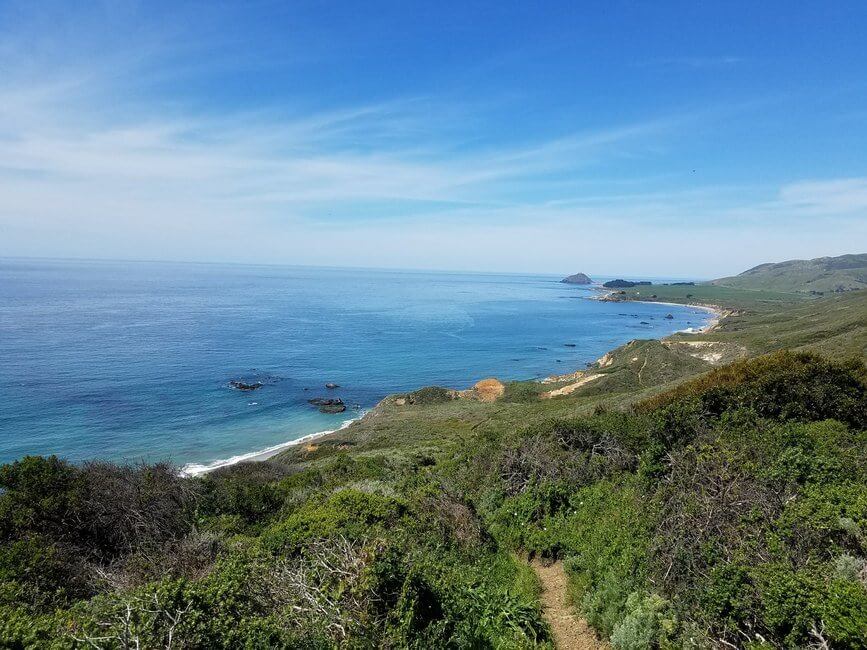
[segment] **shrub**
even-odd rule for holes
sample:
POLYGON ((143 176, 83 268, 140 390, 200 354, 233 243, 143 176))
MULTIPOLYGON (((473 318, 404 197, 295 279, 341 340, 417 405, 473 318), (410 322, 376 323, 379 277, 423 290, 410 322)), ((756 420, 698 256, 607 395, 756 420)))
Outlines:
POLYGON ((439 404, 447 402, 455 399, 456 395, 454 390, 437 386, 431 386, 422 388, 413 392, 406 394, 405 398, 408 403, 422 406, 439 404))
POLYGON ((75 513, 83 507, 84 493, 84 482, 80 472, 70 464, 54 456, 48 457, 29 456, 0 468, 0 487, 4 491, 0 495, 0 538, 7 540, 17 538, 32 533, 41 533, 54 537, 76 538, 81 531, 76 524, 75 513))
POLYGON ((372 533, 378 527, 388 524, 395 524, 405 510, 404 504, 391 498, 344 488, 330 497, 324 503, 310 502, 283 520, 269 527, 263 534, 263 541, 267 547, 275 551, 297 552, 306 543, 315 539, 332 537, 339 534, 351 539, 356 539, 372 533))
POLYGON ((648 648, 657 647, 672 637, 677 627, 676 619, 669 603, 663 598, 656 594, 645 595, 639 592, 633 592, 627 599, 624 618, 615 625, 611 638, 612 646, 618 650, 644 650, 648 648))
POLYGON ((543 386, 539 382, 533 381, 513 381, 505 384, 505 390, 502 400, 510 402, 531 402, 539 399, 539 395, 543 392, 543 386))
POLYGON ((712 371, 673 390, 645 401, 638 407, 643 410, 654 410, 683 400, 698 399, 704 411, 718 416, 728 410, 751 408, 762 417, 786 420, 815 421, 833 418, 858 428, 867 427, 867 369, 860 358, 845 362, 834 362, 813 354, 782 351, 754 359, 737 362, 712 371))
POLYGON ((815 606, 820 622, 811 629, 813 637, 818 632, 830 641, 833 647, 860 649, 867 648, 867 587, 864 583, 853 580, 833 579, 828 586, 827 591, 815 606))

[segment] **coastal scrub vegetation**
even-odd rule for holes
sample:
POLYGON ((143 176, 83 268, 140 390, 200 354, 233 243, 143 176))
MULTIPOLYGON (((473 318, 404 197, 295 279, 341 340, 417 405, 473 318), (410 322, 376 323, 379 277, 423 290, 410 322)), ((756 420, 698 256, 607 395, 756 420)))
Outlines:
MULTIPOLYGON (((724 367, 621 411, 602 408, 584 416, 542 411, 519 426, 479 429, 470 444, 409 446, 397 453, 381 443, 373 450, 323 446, 266 462, 237 465, 197 478, 182 478, 168 465, 71 464, 53 457, 29 457, 0 468, 0 634, 3 647, 365 648, 552 648, 540 607, 536 579, 526 559, 565 562, 575 606, 615 649, 692 647, 867 648, 867 372, 861 360, 833 361, 813 354, 782 352, 724 367)), ((420 408, 442 408, 452 402, 436 390, 419 393, 420 408)), ((511 409, 534 403, 532 390, 516 386, 511 409)))

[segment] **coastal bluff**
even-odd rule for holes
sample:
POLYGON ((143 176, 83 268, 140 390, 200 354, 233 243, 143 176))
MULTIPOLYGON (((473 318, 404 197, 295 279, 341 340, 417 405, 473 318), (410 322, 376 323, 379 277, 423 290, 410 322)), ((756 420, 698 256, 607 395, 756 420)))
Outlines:
POLYGON ((565 278, 560 281, 562 283, 568 284, 585 285, 592 284, 592 279, 584 273, 576 273, 565 278))

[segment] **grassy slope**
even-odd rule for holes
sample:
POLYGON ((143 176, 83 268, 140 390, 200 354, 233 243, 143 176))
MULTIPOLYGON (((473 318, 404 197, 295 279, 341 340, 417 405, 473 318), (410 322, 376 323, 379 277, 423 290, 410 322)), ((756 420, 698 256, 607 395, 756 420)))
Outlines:
MULTIPOLYGON (((746 308, 724 319, 718 328, 707 334, 676 335, 665 341, 637 340, 611 352, 611 365, 590 371, 604 375, 571 395, 549 400, 534 399, 540 387, 534 382, 518 382, 509 386, 506 398, 494 403, 483 403, 463 399, 423 405, 397 405, 389 399, 360 421, 309 446, 289 449, 274 457, 276 462, 304 466, 350 449, 353 454, 382 455, 411 462, 422 456, 448 454, 457 447, 471 445, 478 436, 522 428, 545 419, 590 413, 598 406, 617 408, 673 387, 685 379, 712 369, 714 365, 690 355, 683 344, 690 342, 707 342, 724 351, 723 362, 785 348, 808 350, 836 356, 867 356, 867 290, 827 298, 783 300, 775 294, 761 296, 752 291, 746 308)), ((670 287, 675 290, 685 290, 682 297, 672 292, 671 299, 680 298, 685 302, 687 290, 707 290, 702 296, 712 295, 716 303, 720 303, 719 287, 670 287)), ((732 302, 727 306, 744 305, 732 302)))
POLYGON ((867 355, 867 291, 863 290, 821 299, 789 304, 779 310, 767 309, 750 310, 728 317, 711 333, 697 336, 695 340, 720 341, 745 345, 751 356, 782 348, 790 348, 819 352, 833 356, 854 354, 867 355))
POLYGON ((794 260, 773 264, 763 264, 738 275, 713 281, 714 285, 753 290, 763 290, 787 292, 825 292, 846 291, 867 288, 867 254, 859 254, 803 260, 794 260))
POLYGON ((638 287, 624 290, 623 294, 611 296, 615 299, 628 300, 641 300, 714 306, 729 309, 759 311, 775 311, 806 299, 808 295, 790 292, 744 289, 707 284, 693 285, 654 285, 650 287, 638 287))

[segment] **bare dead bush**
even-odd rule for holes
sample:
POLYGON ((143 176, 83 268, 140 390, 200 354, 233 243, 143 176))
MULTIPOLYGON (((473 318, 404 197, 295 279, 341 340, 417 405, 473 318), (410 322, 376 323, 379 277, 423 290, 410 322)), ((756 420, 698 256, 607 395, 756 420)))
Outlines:
POLYGON ((100 632, 71 631, 70 637, 78 643, 99 650, 107 648, 119 648, 123 650, 134 650, 157 647, 169 650, 182 645, 176 637, 176 630, 192 608, 192 603, 188 602, 181 606, 164 603, 157 593, 144 597, 129 597, 108 611, 96 622, 100 632), (153 630, 159 630, 155 635, 159 638, 154 638, 153 630), (148 621, 149 625, 143 626, 142 621, 148 621), (144 629, 151 633, 146 634, 144 629))
POLYGON ((298 628, 311 627, 325 630, 334 640, 344 640, 355 632, 379 623, 372 618, 378 596, 365 583, 365 571, 370 565, 381 543, 351 541, 341 536, 333 539, 318 540, 310 544, 298 558, 279 562, 269 567, 264 582, 268 597, 276 609, 281 609, 289 613, 287 624, 298 628))
POLYGON ((161 549, 145 548, 104 565, 96 564, 91 565, 92 582, 96 591, 128 591, 152 581, 170 577, 197 580, 206 576, 212 569, 222 546, 220 539, 215 533, 194 530, 187 536, 168 543, 161 549))
POLYGON ((504 452, 500 468, 500 477, 505 487, 507 494, 512 495, 520 494, 535 482, 539 482, 547 480, 556 480, 562 478, 568 458, 561 448, 555 444, 551 437, 537 434, 523 439, 519 445, 508 449, 504 452))
POLYGON ((712 543, 727 561, 733 561, 735 553, 748 547, 758 561, 769 561, 764 543, 753 544, 744 524, 750 518, 767 521, 778 516, 787 497, 775 492, 762 482, 745 471, 743 464, 724 453, 715 453, 705 446, 669 454, 670 471, 664 480, 666 497, 656 532, 651 555, 655 582, 672 593, 688 590, 708 572, 706 546, 712 543))
POLYGON ((81 525, 87 530, 94 552, 107 557, 124 554, 143 547, 160 548, 168 542, 181 538, 191 530, 194 506, 198 493, 197 484, 178 475, 176 469, 168 464, 124 466, 96 462, 85 465, 82 470, 87 486, 83 511, 87 518, 81 525))
POLYGON ((584 485, 619 471, 634 469, 637 464, 637 456, 621 445, 615 437, 605 432, 562 424, 555 424, 543 432, 525 437, 518 446, 507 449, 504 453, 500 465, 500 477, 509 495, 521 494, 530 484, 548 481, 562 481, 576 487, 584 485))
POLYGON ((436 520, 442 524, 447 537, 457 540, 459 544, 469 547, 478 546, 487 540, 486 531, 474 507, 470 504, 444 490, 441 494, 433 497, 427 497, 423 503, 425 510, 434 513, 436 520))

